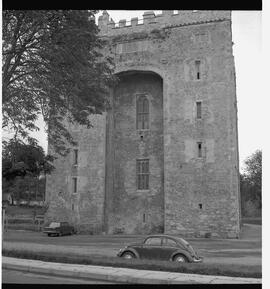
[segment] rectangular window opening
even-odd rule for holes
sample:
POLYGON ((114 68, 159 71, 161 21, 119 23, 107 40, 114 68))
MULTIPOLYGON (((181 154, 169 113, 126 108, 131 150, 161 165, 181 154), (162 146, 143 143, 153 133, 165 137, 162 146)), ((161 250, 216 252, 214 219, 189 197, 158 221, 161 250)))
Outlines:
POLYGON ((146 221, 146 214, 144 212, 143 217, 143 223, 147 222, 146 221))
POLYGON ((202 117, 202 103, 203 102, 200 101, 196 102, 196 111, 197 119, 201 119, 202 117))
POLYGON ((72 177, 73 185, 73 193, 77 193, 77 179, 75 176, 73 179, 72 177))
POLYGON ((196 78, 198 81, 201 77, 200 72, 201 61, 200 60, 196 60, 195 63, 196 74, 196 78))
POLYGON ((202 142, 198 142, 197 144, 198 148, 198 157, 201 158, 202 156, 202 142))
POLYGON ((74 149, 73 151, 74 157, 74 165, 78 165, 78 149, 74 149))
POLYGON ((148 190, 149 188, 149 159, 139 159, 141 160, 137 160, 137 189, 140 190, 148 190))

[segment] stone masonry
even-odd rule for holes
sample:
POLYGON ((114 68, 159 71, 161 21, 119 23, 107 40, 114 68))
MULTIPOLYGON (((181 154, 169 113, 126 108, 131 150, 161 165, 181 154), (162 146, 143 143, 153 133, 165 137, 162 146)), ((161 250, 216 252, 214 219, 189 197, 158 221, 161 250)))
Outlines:
POLYGON ((155 15, 152 11, 144 12, 143 21, 133 18, 128 22, 122 19, 117 25, 105 10, 98 20, 100 34, 105 41, 104 54, 113 57, 116 66, 115 72, 119 79, 117 86, 110 92, 112 107, 101 116, 91 116, 94 126, 90 129, 78 126, 70 126, 70 130, 79 143, 66 158, 59 157, 55 163, 56 169, 47 179, 46 197, 49 204, 47 220, 68 220, 82 232, 92 233, 127 234, 144 234, 163 232, 185 236, 238 238, 240 230, 240 204, 236 90, 234 60, 232 50, 231 11, 209 11, 191 10, 185 11, 163 10, 162 14, 155 15), (142 94, 147 96, 149 104, 149 129, 140 129, 136 128, 137 114, 137 97, 142 94), (141 159, 149 159, 149 189, 138 189, 136 162, 141 159), (78 152, 77 160, 74 164, 74 149, 78 152))

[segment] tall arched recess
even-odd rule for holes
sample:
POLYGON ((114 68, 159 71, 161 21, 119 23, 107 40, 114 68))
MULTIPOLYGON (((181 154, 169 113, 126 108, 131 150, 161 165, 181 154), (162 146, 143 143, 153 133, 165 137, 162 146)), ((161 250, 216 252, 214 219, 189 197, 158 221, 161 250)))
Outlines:
POLYGON ((163 79, 156 73, 149 71, 139 71, 126 71, 117 73, 119 81, 111 95, 111 108, 107 111, 106 132, 106 178, 105 195, 104 218, 104 230, 110 234, 124 233, 129 234, 146 234, 164 231, 164 157, 163 134, 163 79))

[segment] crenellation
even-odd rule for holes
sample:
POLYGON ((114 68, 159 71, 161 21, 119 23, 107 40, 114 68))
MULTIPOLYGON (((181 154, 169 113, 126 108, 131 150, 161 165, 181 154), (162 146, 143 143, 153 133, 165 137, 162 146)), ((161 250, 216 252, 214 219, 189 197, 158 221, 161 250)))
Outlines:
POLYGON ((138 17, 134 17, 136 18, 131 18, 131 26, 133 27, 137 25, 138 25, 138 17))
POLYGON ((174 10, 162 10, 162 16, 166 17, 170 17, 171 16, 174 14, 174 10))
POLYGON ((149 24, 154 22, 155 24, 155 13, 152 11, 146 11, 143 15, 143 20, 145 25, 149 24))
POLYGON ((120 19, 119 24, 120 29, 121 27, 125 27, 126 25, 126 20, 124 19, 122 20, 121 21, 120 19))
POLYGON ((230 11, 220 10, 216 11, 208 10, 162 10, 162 14, 155 14, 154 11, 148 11, 144 12, 142 19, 134 18, 127 20, 123 19, 116 23, 111 19, 107 11, 104 11, 102 15, 98 18, 98 25, 101 31, 101 34, 115 35, 121 33, 128 33, 139 32, 144 30, 155 29, 159 29, 168 26, 183 25, 187 25, 226 19, 231 21, 231 15, 230 11), (130 29, 126 30, 127 27, 133 27, 130 29))

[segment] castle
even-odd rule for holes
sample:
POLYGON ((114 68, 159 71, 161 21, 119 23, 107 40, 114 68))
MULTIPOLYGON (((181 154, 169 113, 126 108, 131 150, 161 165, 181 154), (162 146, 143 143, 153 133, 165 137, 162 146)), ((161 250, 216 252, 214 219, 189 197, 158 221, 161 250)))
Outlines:
POLYGON ((65 159, 59 156, 54 165, 56 169, 51 176, 47 176, 46 195, 49 206, 47 213, 47 220, 66 220, 75 225, 80 232, 118 234, 144 234, 163 232, 185 236, 235 238, 239 237, 240 227, 240 201, 236 90, 234 61, 232 47, 231 11, 212 11, 190 10, 183 11, 163 10, 161 14, 155 15, 153 11, 144 12, 143 21, 133 17, 129 22, 122 20, 116 25, 105 10, 98 20, 100 34, 107 43, 103 54, 112 56, 116 65, 115 72, 119 79, 118 85, 110 92, 111 108, 102 115, 90 116, 94 127, 90 129, 70 124, 70 130, 78 144, 65 159))

